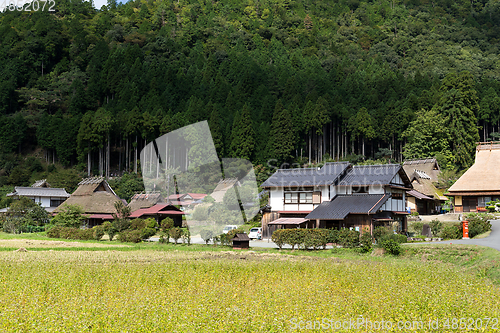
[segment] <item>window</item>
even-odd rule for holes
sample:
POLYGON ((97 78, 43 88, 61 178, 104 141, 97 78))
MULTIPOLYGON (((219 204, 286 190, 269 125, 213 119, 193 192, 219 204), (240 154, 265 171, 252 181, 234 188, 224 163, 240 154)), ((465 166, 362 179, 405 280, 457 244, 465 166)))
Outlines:
POLYGON ((57 207, 62 204, 65 200, 63 199, 51 199, 50 202, 50 207, 57 207))
POLYGON ((369 193, 368 190, 368 186, 352 186, 352 193, 369 193))
POLYGON ((298 203, 298 193, 293 193, 287 192, 289 193, 285 193, 285 203, 298 203))
POLYGON ((311 192, 306 192, 304 193, 300 193, 300 203, 312 203, 313 201, 313 193, 311 192))
POLYGON ((285 192, 284 195, 284 203, 287 204, 299 204, 297 203, 304 204, 312 204, 313 202, 313 192, 285 192))
POLYGON ((392 198, 395 199, 402 200, 403 198, 403 194, 401 193, 392 193, 392 198))

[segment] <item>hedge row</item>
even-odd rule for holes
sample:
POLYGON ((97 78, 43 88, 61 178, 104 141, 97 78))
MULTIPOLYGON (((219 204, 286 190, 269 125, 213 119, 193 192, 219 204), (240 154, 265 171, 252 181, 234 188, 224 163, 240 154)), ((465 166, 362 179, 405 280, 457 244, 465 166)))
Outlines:
POLYGON ((84 229, 74 228, 70 227, 56 226, 52 226, 47 232, 47 236, 51 238, 73 239, 76 240, 94 240, 94 228, 84 229))
MULTIPOLYGON (((357 231, 344 228, 339 230, 331 229, 280 229, 273 232, 272 236, 272 240, 281 249, 284 244, 288 244, 292 247, 292 251, 297 245, 297 248, 310 249, 310 248, 317 249, 322 247, 325 248, 327 243, 334 243, 346 247, 351 248, 360 246, 360 233, 357 231)), ((368 247, 368 241, 364 241, 368 247)))

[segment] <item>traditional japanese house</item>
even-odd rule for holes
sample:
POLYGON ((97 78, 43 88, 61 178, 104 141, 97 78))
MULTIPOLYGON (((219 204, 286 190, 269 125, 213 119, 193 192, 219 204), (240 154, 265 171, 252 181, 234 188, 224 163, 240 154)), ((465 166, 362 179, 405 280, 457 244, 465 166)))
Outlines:
POLYGON ((52 188, 44 179, 35 182, 31 187, 15 187, 14 192, 10 193, 6 195, 15 199, 22 197, 26 197, 41 205, 47 212, 51 213, 66 200, 70 196, 64 188, 52 188))
POLYGON ((130 216, 130 218, 154 218, 159 223, 168 216, 173 219, 175 227, 182 227, 182 216, 185 214, 181 210, 173 205, 169 204, 156 204, 156 205, 146 208, 139 209, 133 212, 130 216))
POLYGON ((487 143, 478 143, 476 150, 475 163, 451 186, 446 194, 448 196, 454 197, 454 209, 456 213, 482 211, 486 210, 487 203, 491 201, 500 199, 500 142, 491 142, 487 143))

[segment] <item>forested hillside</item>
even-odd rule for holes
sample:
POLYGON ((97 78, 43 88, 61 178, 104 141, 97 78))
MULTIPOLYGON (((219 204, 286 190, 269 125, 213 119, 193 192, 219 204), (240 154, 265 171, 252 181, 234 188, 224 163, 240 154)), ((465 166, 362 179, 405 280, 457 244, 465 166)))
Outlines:
POLYGON ((274 165, 284 162, 318 162, 324 159, 403 158, 437 156, 444 167, 464 169, 473 162, 474 142, 498 138, 500 130, 500 1, 413 0, 404 1, 226 0, 131 1, 123 5, 109 0, 108 5, 96 10, 88 2, 57 0, 55 13, 6 11, 0 16, 0 184, 27 184, 34 164, 25 162, 23 157, 36 152, 49 163, 57 163, 86 172, 89 163, 93 174, 110 174, 136 170, 138 153, 147 142, 167 132, 201 120, 208 120, 220 155, 249 158, 256 166, 276 158, 274 165))

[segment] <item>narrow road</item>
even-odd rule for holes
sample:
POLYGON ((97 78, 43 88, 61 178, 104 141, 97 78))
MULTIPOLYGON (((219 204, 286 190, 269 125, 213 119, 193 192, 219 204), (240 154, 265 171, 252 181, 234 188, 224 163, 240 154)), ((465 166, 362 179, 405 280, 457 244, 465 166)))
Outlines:
POLYGON ((438 244, 440 243, 447 244, 451 243, 454 244, 477 245, 490 247, 500 251, 500 220, 491 220, 492 227, 492 231, 488 237, 481 239, 468 239, 453 240, 438 242, 432 242, 432 244, 438 244))

